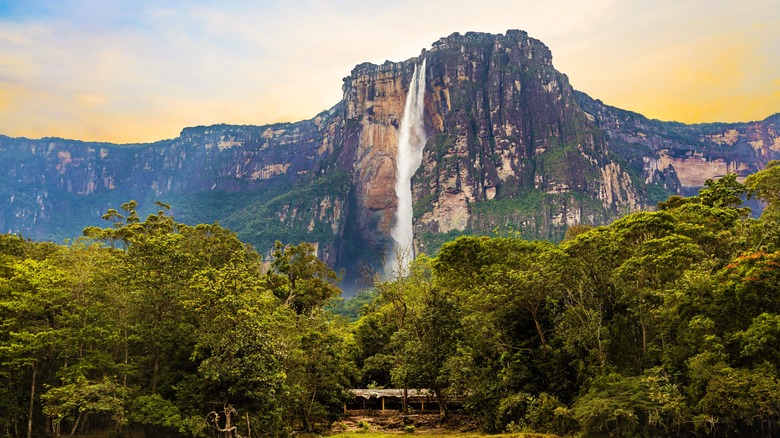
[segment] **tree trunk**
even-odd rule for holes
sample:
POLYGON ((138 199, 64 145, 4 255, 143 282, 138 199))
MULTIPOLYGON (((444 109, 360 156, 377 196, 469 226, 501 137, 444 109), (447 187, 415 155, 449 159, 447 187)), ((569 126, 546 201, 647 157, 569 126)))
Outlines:
POLYGON ((156 349, 153 355, 153 372, 151 386, 151 393, 156 395, 158 382, 159 362, 159 355, 156 349))
POLYGON ((82 418, 83 413, 80 412, 75 421, 71 431, 69 435, 70 437, 74 436, 77 430, 79 425, 82 418))
POLYGON ((600 366, 603 370, 606 366, 607 359, 606 357, 607 353, 602 341, 601 336, 601 327, 599 326, 597 330, 598 356, 600 366))
POLYGON ((306 409, 301 409, 301 418, 303 425, 304 431, 307 432, 311 432, 311 425, 309 421, 309 418, 305 410, 306 409))
POLYGON ((443 396, 441 389, 437 388, 434 391, 439 407, 441 418, 442 420, 446 420, 448 417, 448 411, 446 406, 446 402, 443 396))
POLYGON ((533 304, 529 304, 529 310, 531 314, 535 324, 536 329, 540 337, 541 346, 544 347, 546 346, 546 340, 544 336, 544 332, 538 320, 538 305, 534 306, 533 304))
POLYGON ((219 422, 220 416, 216 411, 211 411, 208 416, 211 420, 220 434, 226 438, 233 437, 236 433, 237 427, 231 425, 231 416, 234 414, 238 414, 231 404, 224 407, 225 421, 225 428, 219 426, 219 422))
POLYGON ((123 388, 127 388, 127 367, 129 363, 129 338, 127 330, 127 326, 124 326, 123 329, 124 341, 124 364, 125 366, 123 374, 123 388))
POLYGON ((32 382, 31 386, 30 399, 28 413, 27 438, 32 438, 32 429, 34 408, 35 388, 36 384, 37 370, 37 362, 32 362, 32 382))
POLYGON ((51 420, 51 424, 52 435, 55 437, 60 437, 61 435, 61 420, 58 420, 52 417, 51 420))

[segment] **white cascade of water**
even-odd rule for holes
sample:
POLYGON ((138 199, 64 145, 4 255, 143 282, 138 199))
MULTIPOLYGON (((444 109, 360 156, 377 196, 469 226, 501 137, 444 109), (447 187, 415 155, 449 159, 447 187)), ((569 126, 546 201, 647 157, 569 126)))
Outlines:
POLYGON ((405 104, 403 117, 400 125, 396 163, 396 182, 395 189, 398 201, 394 225, 391 231, 394 246, 389 255, 385 267, 386 275, 392 278, 403 274, 414 257, 413 236, 413 208, 411 186, 411 178, 422 163, 423 151, 426 140, 424 125, 425 67, 425 59, 416 67, 411 80, 405 104))

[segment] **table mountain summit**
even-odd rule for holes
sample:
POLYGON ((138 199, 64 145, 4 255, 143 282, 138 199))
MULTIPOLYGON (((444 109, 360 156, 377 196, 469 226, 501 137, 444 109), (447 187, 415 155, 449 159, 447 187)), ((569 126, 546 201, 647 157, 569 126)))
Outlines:
POLYGON ((38 239, 59 239, 78 236, 85 226, 101 224, 101 214, 133 198, 151 210, 156 199, 171 204, 175 219, 188 223, 219 221, 264 253, 276 240, 294 244, 304 241, 315 243, 320 257, 334 267, 346 269, 348 284, 356 284, 362 266, 380 269, 392 243, 390 235, 397 205, 395 186, 399 128, 414 70, 425 59, 423 120, 426 137, 422 164, 411 179, 415 251, 430 253, 455 235, 512 229, 529 238, 560 239, 568 226, 576 224, 601 225, 629 212, 652 208, 671 194, 683 194, 731 171, 743 176, 763 168, 768 161, 780 158, 780 113, 758 122, 693 124, 659 121, 606 105, 572 88, 566 75, 554 69, 550 49, 523 31, 511 30, 504 34, 456 33, 435 42, 431 48, 405 61, 357 65, 343 81, 343 100, 310 120, 261 126, 217 125, 185 128, 177 138, 148 144, 119 145, 50 138, 37 139, 0 137, 0 231, 38 239))

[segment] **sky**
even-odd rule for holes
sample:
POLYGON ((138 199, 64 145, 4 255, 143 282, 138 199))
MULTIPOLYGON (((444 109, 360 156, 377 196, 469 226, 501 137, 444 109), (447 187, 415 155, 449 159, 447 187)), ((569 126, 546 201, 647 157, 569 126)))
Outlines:
POLYGON ((470 31, 503 33, 508 29, 522 29, 552 50, 554 67, 568 76, 573 87, 607 103, 654 118, 692 123, 722 121, 727 122, 759 120, 780 111, 780 0, 384 0, 284 0, 0 0, 0 135, 34 138, 53 136, 92 141, 147 142, 176 137, 183 127, 221 123, 258 124, 309 119, 342 99, 341 80, 360 62, 402 61, 415 56, 443 36, 470 31))

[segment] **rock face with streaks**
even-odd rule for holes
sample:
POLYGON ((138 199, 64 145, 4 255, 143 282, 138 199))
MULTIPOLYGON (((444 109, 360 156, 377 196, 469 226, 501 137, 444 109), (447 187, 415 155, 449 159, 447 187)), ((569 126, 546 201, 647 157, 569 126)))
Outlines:
POLYGON ((379 269, 387 251, 397 203, 394 188, 399 125, 415 65, 426 59, 425 126, 427 138, 422 164, 412 179, 416 250, 433 253, 444 240, 462 234, 511 229, 531 238, 560 239, 568 226, 581 223, 599 225, 631 211, 651 208, 671 194, 683 194, 731 171, 744 176, 780 157, 780 114, 759 122, 691 125, 653 120, 606 105, 572 89, 566 76, 554 69, 550 49, 524 32, 514 30, 500 36, 481 33, 453 34, 434 43, 431 48, 403 62, 357 65, 344 80, 342 101, 309 121, 263 126, 217 125, 184 129, 178 138, 150 144, 119 145, 48 138, 37 140, 0 137, 0 230, 39 239, 74 237, 87 225, 101 225, 100 214, 133 198, 150 208, 155 199, 170 203, 176 219, 190 223, 219 221, 264 253, 278 240, 291 243, 316 242, 321 257, 335 267, 345 267, 349 284, 356 284, 361 265, 379 269))
POLYGON ((764 167, 768 161, 780 158, 780 114, 775 114, 762 121, 746 123, 715 123, 688 125, 679 123, 650 120, 638 114, 609 106, 578 92, 577 99, 583 109, 593 118, 609 140, 610 149, 622 155, 638 168, 637 159, 642 158, 642 175, 646 182, 652 182, 661 174, 674 174, 681 188, 700 188, 707 179, 717 178, 729 173, 736 173, 743 177, 764 167))

